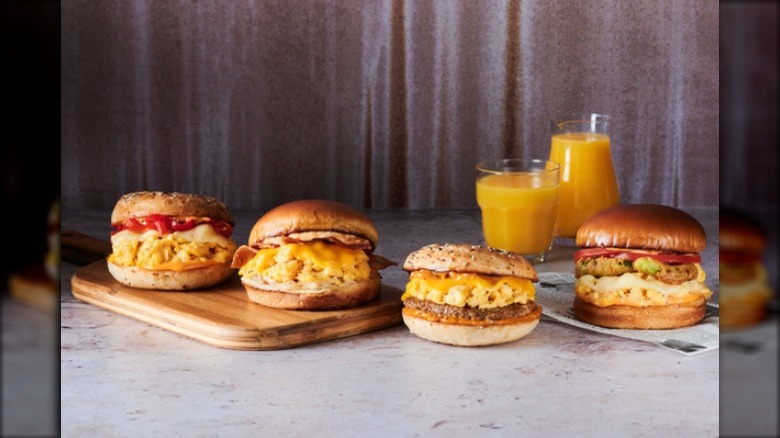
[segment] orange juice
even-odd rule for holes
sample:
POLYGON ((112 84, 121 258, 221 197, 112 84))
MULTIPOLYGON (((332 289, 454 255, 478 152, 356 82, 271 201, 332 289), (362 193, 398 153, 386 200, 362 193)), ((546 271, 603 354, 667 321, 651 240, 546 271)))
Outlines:
POLYGON ((492 247, 517 252, 523 254, 535 254, 544 252, 551 246, 558 202, 558 184, 557 174, 552 178, 538 174, 508 174, 506 175, 489 175, 478 179, 476 188, 477 200, 482 212, 483 232, 487 244, 492 247))
POLYGON ((606 208, 619 203, 619 192, 611 154, 610 138, 607 134, 593 133, 560 133, 552 136, 550 160, 560 164, 560 186, 555 235, 561 237, 574 237, 581 224, 590 216, 606 208))

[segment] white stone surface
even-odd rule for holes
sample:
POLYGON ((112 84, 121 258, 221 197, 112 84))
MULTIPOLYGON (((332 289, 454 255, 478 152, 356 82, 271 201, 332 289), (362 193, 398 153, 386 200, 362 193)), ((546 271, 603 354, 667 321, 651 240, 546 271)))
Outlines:
MULTIPOLYGON (((471 349, 441 345, 416 338, 403 326, 288 350, 247 352, 221 349, 73 299, 68 281, 78 266, 63 262, 63 292, 61 318, 61 424, 63 436, 334 436, 460 436, 468 434, 498 436, 711 436, 719 435, 719 355, 717 351, 690 358, 651 344, 597 334, 544 319, 530 335, 515 343, 471 349)), ((478 211, 442 212, 371 212, 380 233, 379 253, 400 263, 410 251, 432 242, 481 242, 481 228, 478 211)), ((63 212, 63 230, 76 229, 108 240, 108 212, 63 212)), ((703 255, 710 287, 717 291, 717 209, 694 212, 708 231, 708 247, 703 255)), ((550 262, 536 266, 539 271, 573 270, 572 248, 556 248, 550 262)), ((257 216, 240 212, 234 237, 243 244, 257 216)), ((383 272, 384 281, 400 288, 406 283, 406 273, 397 266, 383 272)))
POLYGON ((57 343, 58 339, 57 314, 43 311, 22 304, 4 295, 2 302, 2 350, 0 370, 2 371, 2 416, 0 416, 0 436, 54 436, 59 427, 58 422, 59 397, 57 364, 58 352, 57 343))

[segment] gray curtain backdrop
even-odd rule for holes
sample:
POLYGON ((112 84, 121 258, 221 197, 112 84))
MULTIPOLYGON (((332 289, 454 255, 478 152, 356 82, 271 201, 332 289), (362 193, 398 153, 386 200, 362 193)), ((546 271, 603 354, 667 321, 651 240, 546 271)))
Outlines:
MULTIPOLYGON (((777 214, 779 179, 778 174, 778 76, 778 34, 779 2, 729 2, 721 6, 720 21, 724 30, 720 39, 721 103, 724 111, 720 114, 720 130, 722 135, 720 151, 721 159, 720 200, 722 204, 748 211, 758 216, 777 214)), ((777 230, 776 221, 766 220, 773 229, 777 230)))
POLYGON ((548 157, 550 118, 566 111, 592 111, 613 115, 613 153, 623 202, 654 202, 683 207, 718 206, 719 4, 714 0, 640 1, 487 1, 337 0, 297 1, 171 1, 69 0, 61 4, 61 99, 62 199, 64 208, 110 208, 122 193, 137 190, 174 190, 217 195, 235 210, 264 210, 293 199, 318 197, 343 201, 362 208, 475 208, 474 164, 489 157, 548 157))

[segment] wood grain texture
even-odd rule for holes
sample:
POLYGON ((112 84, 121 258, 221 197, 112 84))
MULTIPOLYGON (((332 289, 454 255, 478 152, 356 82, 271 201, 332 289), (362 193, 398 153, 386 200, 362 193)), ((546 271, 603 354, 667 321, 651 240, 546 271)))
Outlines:
POLYGON ((218 347, 239 350, 270 350, 291 348, 322 341, 350 336, 401 324, 401 290, 383 284, 379 299, 355 308, 333 311, 290 311, 270 308, 249 301, 238 277, 234 276, 224 283, 200 291, 172 292, 135 289, 119 284, 108 272, 105 260, 100 260, 78 270, 71 279, 73 295, 80 300, 201 341, 218 347))
POLYGON ((60 294, 56 284, 48 276, 43 266, 34 265, 25 267, 17 272, 12 273, 9 277, 9 290, 12 297, 21 302, 36 309, 51 313, 56 313, 59 309, 60 294))
POLYGON ((63 230, 60 237, 61 243, 61 260, 84 265, 103 259, 111 253, 112 249, 111 243, 83 233, 73 230, 63 230))

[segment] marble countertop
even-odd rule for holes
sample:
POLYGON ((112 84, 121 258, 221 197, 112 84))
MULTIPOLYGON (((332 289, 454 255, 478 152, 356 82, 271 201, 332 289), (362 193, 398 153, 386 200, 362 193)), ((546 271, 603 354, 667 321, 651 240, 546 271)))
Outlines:
MULTIPOLYGON (((288 350, 266 351, 237 351, 221 349, 74 299, 68 282, 79 266, 62 262, 61 345, 61 427, 63 436, 170 436, 176 432, 189 436, 253 436, 264 435, 417 436, 465 434, 516 436, 716 436, 719 432, 719 351, 688 357, 652 344, 598 334, 544 318, 530 335, 515 343, 479 348, 462 348, 437 344, 417 338, 402 326, 288 350)), ((410 252, 426 244, 437 242, 482 242, 479 211, 438 211, 422 212, 376 211, 368 213, 381 232, 377 253, 399 262, 410 252)), ((688 210, 704 224, 709 242, 702 255, 709 288, 717 292, 718 209, 688 210)), ((73 229, 108 240, 108 211, 62 211, 62 230, 73 229)), ((573 272, 573 248, 555 248, 549 261, 535 267, 541 272, 573 272)), ((238 212, 234 240, 244 243, 257 214, 238 212)), ((383 281, 401 289, 408 275, 397 266, 383 271, 383 281)))

